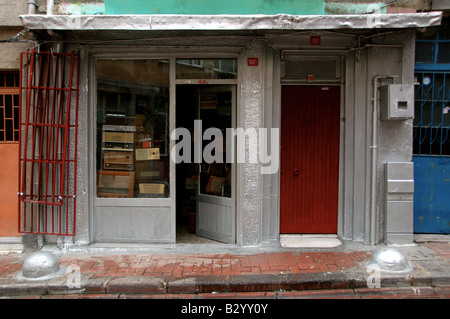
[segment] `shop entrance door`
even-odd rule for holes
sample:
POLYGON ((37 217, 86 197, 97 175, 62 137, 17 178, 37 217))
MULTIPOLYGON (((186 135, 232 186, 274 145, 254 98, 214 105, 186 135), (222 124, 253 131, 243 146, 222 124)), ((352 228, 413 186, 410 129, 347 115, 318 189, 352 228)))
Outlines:
POLYGON ((337 233, 338 187, 340 112, 340 88, 336 86, 282 86, 281 125, 281 152, 280 156, 281 174, 280 205, 280 233, 287 233, 299 234, 304 233, 327 234, 333 234, 337 233))
POLYGON ((227 243, 235 243, 235 179, 235 167, 234 160, 227 159, 227 150, 226 135, 226 129, 235 127, 236 89, 234 85, 222 85, 198 90, 198 118, 201 124, 202 141, 196 141, 202 146, 195 149, 196 154, 201 161, 198 165, 198 170, 196 222, 196 235, 227 243))

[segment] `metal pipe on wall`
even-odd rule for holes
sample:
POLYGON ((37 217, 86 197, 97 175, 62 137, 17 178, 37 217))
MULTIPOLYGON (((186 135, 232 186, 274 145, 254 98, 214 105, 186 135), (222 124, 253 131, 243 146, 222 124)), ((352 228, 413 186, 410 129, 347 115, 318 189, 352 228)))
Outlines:
POLYGON ((28 14, 36 14, 37 9, 38 5, 36 2, 36 0, 29 0, 27 1, 28 7, 28 14))
POLYGON ((47 15, 53 15, 54 5, 54 0, 47 0, 47 15))

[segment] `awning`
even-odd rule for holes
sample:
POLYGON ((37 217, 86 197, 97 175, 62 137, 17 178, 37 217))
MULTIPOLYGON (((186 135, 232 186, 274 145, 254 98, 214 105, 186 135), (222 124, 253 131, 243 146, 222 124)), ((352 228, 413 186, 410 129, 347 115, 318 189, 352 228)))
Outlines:
POLYGON ((400 14, 368 14, 346 15, 289 15, 285 14, 271 15, 24 15, 20 16, 24 27, 30 30, 81 30, 85 31, 92 30, 128 30, 132 31, 141 30, 259 30, 312 30, 377 29, 420 28, 432 27, 440 25, 442 17, 442 12, 430 12, 428 13, 400 14))

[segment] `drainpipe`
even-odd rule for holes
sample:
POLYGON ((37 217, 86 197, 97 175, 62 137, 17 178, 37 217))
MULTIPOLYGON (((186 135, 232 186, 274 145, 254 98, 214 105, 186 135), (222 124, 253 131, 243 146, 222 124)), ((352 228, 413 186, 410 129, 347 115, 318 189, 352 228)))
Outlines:
POLYGON ((378 142, 378 81, 385 79, 394 79, 398 77, 397 75, 376 75, 373 79, 373 114, 372 137, 372 155, 371 194, 371 204, 370 227, 370 244, 375 246, 376 242, 376 219, 377 215, 376 212, 377 190, 377 176, 378 142))
MULTIPOLYGON (((52 16, 54 11, 54 0, 47 0, 47 16, 52 16)), ((47 33, 52 37, 58 35, 53 30, 49 29, 47 29, 47 33)))
POLYGON ((54 0, 47 0, 47 15, 53 15, 54 5, 54 0))
POLYGON ((28 14, 36 14, 37 9, 38 5, 36 2, 36 0, 29 0, 27 1, 28 7, 28 14))

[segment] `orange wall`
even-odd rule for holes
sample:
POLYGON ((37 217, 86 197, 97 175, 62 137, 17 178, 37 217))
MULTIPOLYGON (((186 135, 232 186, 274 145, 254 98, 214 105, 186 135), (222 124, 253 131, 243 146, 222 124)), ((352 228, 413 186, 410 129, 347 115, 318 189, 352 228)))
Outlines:
POLYGON ((0 237, 18 237, 22 235, 18 231, 18 199, 17 195, 18 189, 18 159, 19 143, 0 143, 0 237))

